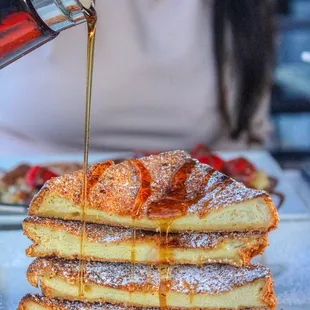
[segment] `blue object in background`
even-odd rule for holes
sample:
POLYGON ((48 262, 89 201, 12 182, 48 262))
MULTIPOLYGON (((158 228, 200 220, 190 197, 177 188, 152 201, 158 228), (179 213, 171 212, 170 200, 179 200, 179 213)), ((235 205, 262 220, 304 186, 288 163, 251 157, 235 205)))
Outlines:
POLYGON ((302 60, 302 54, 306 51, 310 51, 310 0, 282 0, 282 12, 278 16, 278 28, 276 67, 274 73, 274 88, 271 105, 272 107, 272 117, 275 131, 273 136, 266 146, 276 153, 286 152, 288 160, 296 161, 295 152, 306 152, 307 159, 310 155, 310 63, 302 60), (289 151, 293 154, 290 159, 289 151))

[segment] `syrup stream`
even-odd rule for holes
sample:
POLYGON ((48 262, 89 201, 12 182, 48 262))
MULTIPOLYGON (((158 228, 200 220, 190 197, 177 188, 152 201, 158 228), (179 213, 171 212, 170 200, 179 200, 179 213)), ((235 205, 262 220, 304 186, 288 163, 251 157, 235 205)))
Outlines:
POLYGON ((82 224, 81 231, 80 254, 79 261, 79 281, 78 290, 79 298, 82 299, 84 298, 84 285, 85 267, 85 263, 83 259, 84 253, 84 244, 86 223, 85 222, 85 209, 87 201, 87 177, 88 159, 89 139, 90 117, 91 106, 93 73, 94 55, 95 41, 96 27, 97 17, 96 12, 93 6, 88 9, 84 8, 83 12, 87 22, 88 33, 87 48, 87 77, 86 94, 85 117, 85 124, 84 147, 83 174, 82 199, 82 205, 81 220, 82 224))

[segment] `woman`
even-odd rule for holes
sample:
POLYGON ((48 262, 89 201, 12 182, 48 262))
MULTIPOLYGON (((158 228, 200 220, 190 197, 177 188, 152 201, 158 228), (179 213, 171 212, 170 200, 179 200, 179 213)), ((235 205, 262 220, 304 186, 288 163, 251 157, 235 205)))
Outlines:
MULTIPOLYGON (((272 68, 272 6, 270 0, 141 0, 129 1, 99 0, 96 5, 99 17, 96 46, 91 131, 91 146, 93 150, 122 150, 135 149, 160 150, 180 148, 190 149, 198 143, 205 143, 214 149, 228 149, 245 148, 261 144, 269 131, 268 107, 272 68)), ((63 33, 56 39, 0 71, 1 110, 0 121, 1 154, 56 153, 70 151, 81 151, 83 146, 83 123, 85 98, 86 26, 82 25, 63 33)))

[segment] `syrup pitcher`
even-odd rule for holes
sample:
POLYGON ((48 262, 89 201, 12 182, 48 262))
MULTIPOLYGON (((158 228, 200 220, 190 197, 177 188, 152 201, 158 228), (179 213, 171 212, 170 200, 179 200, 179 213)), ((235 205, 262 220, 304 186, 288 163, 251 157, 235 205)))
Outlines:
POLYGON ((91 7, 94 1, 90 0, 4 0, 0 2, 0 69, 56 37, 62 31, 86 21, 84 14, 87 9, 91 7))

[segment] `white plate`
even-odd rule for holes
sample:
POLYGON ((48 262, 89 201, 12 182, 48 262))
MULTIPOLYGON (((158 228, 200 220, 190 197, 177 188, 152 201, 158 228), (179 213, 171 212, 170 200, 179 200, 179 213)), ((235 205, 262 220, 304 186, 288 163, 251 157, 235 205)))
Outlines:
MULTIPOLYGON (((268 265, 273 273, 275 282, 275 288, 279 304, 278 310, 310 310, 310 221, 282 221, 278 229, 270 234, 270 245, 267 249, 266 253, 258 258, 259 261, 268 265)), ((0 246, 1 250, 0 259, 0 309, 11 310, 15 309, 22 296, 30 292, 39 292, 39 290, 30 286, 26 279, 25 274, 28 266, 31 260, 25 256, 24 250, 30 243, 22 233, 22 231, 14 231, 10 232, 0 231, 0 246)))

